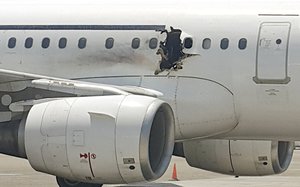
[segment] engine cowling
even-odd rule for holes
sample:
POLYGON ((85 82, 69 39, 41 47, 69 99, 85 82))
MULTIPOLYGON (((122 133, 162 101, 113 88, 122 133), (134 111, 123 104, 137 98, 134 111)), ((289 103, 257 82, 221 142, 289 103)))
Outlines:
POLYGON ((158 99, 149 97, 132 95, 126 96, 122 95, 118 96, 87 97, 77 98, 69 98, 52 101, 45 103, 34 105, 28 115, 25 127, 25 144, 26 154, 31 165, 35 170, 76 181, 94 183, 129 183, 133 182, 154 180, 160 177, 168 167, 172 154, 174 143, 174 119, 171 107, 166 103, 158 99))
POLYGON ((226 140, 193 140, 195 141, 184 142, 183 145, 184 155, 187 161, 190 166, 202 169, 219 173, 240 176, 259 176, 277 174, 284 172, 288 168, 292 158, 294 147, 294 142, 272 141, 266 141, 226 140))

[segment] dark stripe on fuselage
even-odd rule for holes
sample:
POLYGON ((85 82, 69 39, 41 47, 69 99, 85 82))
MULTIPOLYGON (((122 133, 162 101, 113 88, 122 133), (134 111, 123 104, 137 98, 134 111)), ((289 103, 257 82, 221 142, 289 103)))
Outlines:
POLYGON ((165 30, 166 25, 0 25, 0 30, 148 30, 161 31, 165 30))

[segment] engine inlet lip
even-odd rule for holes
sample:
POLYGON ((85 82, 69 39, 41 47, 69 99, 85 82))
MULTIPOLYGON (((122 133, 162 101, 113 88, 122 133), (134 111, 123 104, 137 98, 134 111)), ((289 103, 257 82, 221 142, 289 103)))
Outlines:
POLYGON ((276 175, 282 173, 287 170, 291 162, 293 154, 294 148, 294 142, 289 142, 273 141, 271 145, 272 156, 271 161, 272 159, 272 166, 276 175), (285 147, 285 149, 283 153, 280 153, 284 155, 280 155, 279 148, 279 146, 281 146, 284 145, 285 147), (284 159, 285 161, 281 163, 280 160, 282 156, 286 157, 284 159))
POLYGON ((165 172, 170 162, 174 146, 175 132, 174 134, 175 125, 173 111, 170 106, 166 103, 160 100, 156 100, 148 107, 146 115, 144 119, 141 131, 140 144, 140 160, 141 168, 144 178, 148 181, 155 180, 162 176, 165 172), (153 171, 150 161, 149 150, 148 144, 149 145, 152 124, 157 113, 157 112, 161 110, 166 114, 167 122, 169 122, 165 125, 166 131, 166 135, 164 144, 165 150, 161 158, 158 169, 153 171))

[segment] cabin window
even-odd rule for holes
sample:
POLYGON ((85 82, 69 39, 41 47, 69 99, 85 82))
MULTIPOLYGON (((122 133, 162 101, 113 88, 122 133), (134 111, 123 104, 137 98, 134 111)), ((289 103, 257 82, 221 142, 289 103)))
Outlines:
POLYGON ((67 39, 65 38, 60 38, 59 43, 59 48, 62 49, 66 47, 67 43, 67 39))
POLYGON ((224 50, 228 48, 229 46, 229 39, 227 38, 225 38, 221 40, 220 48, 224 50))
POLYGON ((140 39, 138 38, 134 38, 132 41, 132 48, 134 49, 138 49, 140 45, 140 39))
POLYGON ((211 39, 207 38, 206 37, 203 41, 202 45, 203 49, 210 49, 211 45, 211 39))
POLYGON ((158 39, 156 38, 152 38, 151 40, 150 38, 149 44, 149 48, 152 49, 156 49, 158 45, 158 39))
POLYGON ((78 44, 78 48, 80 49, 84 49, 85 48, 87 43, 87 39, 83 37, 79 39, 78 44))
POLYGON ((114 39, 110 37, 111 38, 107 38, 105 44, 106 49, 112 49, 114 45, 114 39))
POLYGON ((26 38, 25 43, 25 48, 29 49, 30 48, 33 46, 33 38, 29 37, 30 38, 26 38))
POLYGON ((238 45, 239 49, 243 50, 246 49, 247 45, 247 39, 243 38, 239 40, 239 44, 238 45))
POLYGON ((16 39, 17 38, 13 37, 9 39, 8 42, 8 47, 10 48, 14 48, 16 45, 16 39))
POLYGON ((42 41, 42 48, 46 49, 47 48, 50 46, 50 39, 48 38, 44 38, 42 41))
POLYGON ((193 44, 193 39, 191 38, 185 38, 184 41, 184 48, 188 49, 192 48, 193 44))

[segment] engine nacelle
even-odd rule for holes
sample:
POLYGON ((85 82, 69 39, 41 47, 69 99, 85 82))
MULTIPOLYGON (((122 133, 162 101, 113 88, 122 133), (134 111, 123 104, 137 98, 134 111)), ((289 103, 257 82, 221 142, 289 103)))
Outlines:
POLYGON ((235 141, 231 140, 195 140, 193 141, 183 143, 184 154, 189 165, 193 167, 224 174, 240 176, 259 176, 277 174, 284 172, 288 168, 292 158, 294 147, 294 142, 272 141, 253 141, 239 140, 235 141))
POLYGON ((25 144, 26 154, 31 165, 35 170, 76 181, 94 183, 129 183, 133 182, 154 180, 160 177, 168 167, 172 154, 174 143, 174 117, 171 107, 166 103, 156 98, 132 95, 126 96, 121 95, 119 96, 85 97, 77 98, 69 98, 52 101, 45 103, 34 105, 28 115, 25 127, 25 144))

